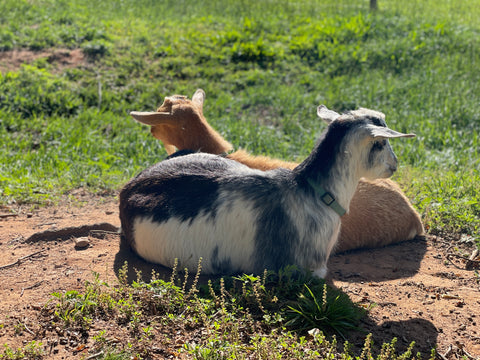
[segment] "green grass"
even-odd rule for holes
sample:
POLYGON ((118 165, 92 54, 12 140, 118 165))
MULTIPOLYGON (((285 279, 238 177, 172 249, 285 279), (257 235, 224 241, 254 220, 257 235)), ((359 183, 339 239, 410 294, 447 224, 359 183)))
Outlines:
POLYGON ((177 93, 191 95, 199 86, 207 91, 205 113, 210 122, 231 142, 252 152, 299 161, 309 153, 323 127, 314 114, 316 106, 323 103, 338 111, 364 106, 384 111, 391 128, 417 133, 416 139, 392 141, 402 167, 396 179, 401 183, 431 229, 438 231, 461 231, 478 237, 480 207, 479 202, 479 128, 478 96, 480 92, 479 49, 479 1, 457 4, 449 2, 415 1, 408 8, 393 1, 380 1, 380 11, 371 15, 367 3, 336 2, 241 1, 235 2, 213 1, 206 4, 195 2, 105 1, 100 4, 90 1, 6 1, 0 5, 0 43, 3 50, 21 49, 40 50, 52 48, 81 49, 90 62, 86 67, 59 69, 44 59, 0 75, 0 202, 50 202, 74 187, 85 187, 93 191, 116 191, 137 172, 167 155, 161 145, 127 115, 130 110, 154 110, 165 96, 177 93))
POLYGON ((44 358, 45 354, 42 343, 37 341, 33 340, 21 348, 13 349, 9 346, 5 344, 4 347, 3 354, 0 354, 0 359, 11 360, 18 360, 25 359, 40 360, 44 358))

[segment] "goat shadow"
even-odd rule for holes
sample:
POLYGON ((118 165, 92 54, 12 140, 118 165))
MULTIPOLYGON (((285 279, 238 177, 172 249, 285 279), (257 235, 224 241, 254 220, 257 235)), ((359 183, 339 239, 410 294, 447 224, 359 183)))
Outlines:
MULTIPOLYGON (((329 274, 326 282, 333 286, 335 281, 351 283, 358 283, 363 282, 374 283, 412 277, 419 272, 420 266, 427 250, 427 242, 425 236, 418 236, 414 240, 397 243, 380 248, 353 250, 331 256, 328 264, 329 274)), ((437 342, 438 331, 432 322, 419 317, 400 321, 385 321, 379 326, 373 318, 368 316, 363 319, 360 328, 365 330, 353 332, 348 335, 348 340, 356 352, 360 351, 364 344, 366 334, 364 331, 370 332, 376 347, 385 342, 389 342, 397 337, 396 349, 399 354, 407 351, 411 342, 415 339, 415 346, 412 353, 420 352, 423 358, 429 357, 437 342)))
POLYGON ((421 261, 424 257, 427 250, 427 244, 425 236, 417 236, 414 240, 397 243, 380 248, 354 250, 343 253, 333 255, 329 260, 328 265, 329 272, 328 279, 354 283, 359 282, 376 282, 392 280, 411 277, 419 271, 421 261))
MULTIPOLYGON (((326 282, 333 286, 333 280, 338 280, 350 282, 359 282, 363 281, 374 282, 403 278, 412 276, 418 272, 421 261, 427 249, 425 238, 418 238, 414 240, 387 246, 383 248, 356 250, 332 256, 329 262, 329 276, 326 282)), ((390 342, 394 338, 398 338, 395 348, 398 354, 404 353, 408 348, 412 340, 416 341, 414 353, 419 352, 425 359, 430 355, 437 342, 438 331, 431 322, 421 318, 414 318, 402 321, 393 321, 385 322, 379 326, 376 321, 367 315, 362 321, 359 331, 354 331, 348 334, 346 339, 352 346, 351 350, 357 357, 361 354, 367 333, 371 333, 374 344, 371 353, 379 353, 382 342, 390 342), (422 334, 421 338, 416 334, 422 334), (403 337, 398 334, 407 335, 403 337)), ((121 237, 119 249, 114 261, 114 270, 117 276, 122 269, 126 269, 126 276, 129 283, 138 280, 150 282, 153 271, 157 279, 169 280, 172 276, 172 269, 145 261, 133 252, 121 237)), ((221 277, 200 275, 199 284, 205 284, 210 280, 214 281, 221 277)), ((187 289, 191 285, 195 274, 188 274, 187 289)), ((176 277, 179 286, 184 279, 184 274, 180 273, 176 277)), ((339 350, 343 341, 339 341, 339 350)))
MULTIPOLYGON (((327 279, 331 281, 338 280, 348 282, 378 282, 410 277, 417 273, 427 248, 425 237, 417 237, 416 239, 387 246, 382 248, 353 250, 333 255, 328 262, 329 275, 327 279)), ((114 270, 117 275, 127 262, 127 281, 130 283, 136 280, 151 281, 153 271, 158 278, 166 280, 171 278, 172 269, 146 261, 134 253, 121 236, 120 239, 119 250, 115 257, 114 264, 114 270)), ((205 283, 210 279, 216 279, 220 277, 200 275, 200 282, 205 283)))

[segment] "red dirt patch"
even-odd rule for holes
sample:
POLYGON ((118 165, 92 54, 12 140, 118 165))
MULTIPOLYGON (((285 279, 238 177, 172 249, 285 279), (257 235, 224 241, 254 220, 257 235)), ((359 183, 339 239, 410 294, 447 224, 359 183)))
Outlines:
POLYGON ((45 58, 48 63, 51 64, 59 71, 66 68, 71 68, 83 66, 87 64, 87 61, 81 49, 75 49, 71 50, 67 49, 50 49, 39 51, 33 51, 25 49, 15 49, 13 50, 0 52, 0 72, 3 73, 10 71, 15 71, 19 69, 22 64, 32 64, 35 60, 45 58))
MULTIPOLYGON (((455 267, 446 257, 451 252, 450 241, 429 235, 426 239, 402 243, 381 249, 361 250, 332 257, 329 266, 329 281, 349 295, 352 300, 368 307, 374 304, 361 326, 366 332, 349 334, 349 341, 356 347, 362 347, 367 332, 372 332, 375 345, 398 338, 397 349, 403 352, 413 340, 417 343, 413 352, 421 352, 426 358, 433 347, 437 347, 440 359, 456 359, 462 356, 473 358, 480 356, 480 280, 477 270, 465 270, 465 261, 458 260, 455 267)), ((74 239, 25 242, 28 237, 41 231, 106 222, 119 226, 118 205, 114 197, 94 197, 80 191, 57 206, 31 210, 24 206, 12 206, 8 208, 0 208, 0 249, 2 256, 0 263, 0 326, 0 344, 8 343, 11 348, 21 347, 28 341, 37 340, 46 345, 52 343, 52 339, 39 338, 34 332, 24 331, 19 334, 15 333, 15 326, 20 322, 34 329, 39 310, 49 299, 51 293, 75 289, 81 291, 85 280, 91 280, 93 271, 98 272, 103 280, 113 284, 121 267, 126 259, 133 276, 133 268, 141 269, 143 274, 151 274, 151 269, 170 276, 169 270, 143 261, 126 250, 120 248, 118 235, 110 234, 104 238, 90 237, 91 245, 83 250, 75 249, 74 239)), ((53 359, 72 358, 73 346, 67 344, 55 346, 55 351, 48 356, 53 359)), ((465 254, 472 253, 473 247, 464 245, 465 254)))

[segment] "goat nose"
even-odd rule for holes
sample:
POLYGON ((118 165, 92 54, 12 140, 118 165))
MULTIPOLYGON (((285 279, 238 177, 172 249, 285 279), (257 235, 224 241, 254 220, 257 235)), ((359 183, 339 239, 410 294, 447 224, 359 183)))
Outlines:
POLYGON ((390 163, 389 168, 392 172, 392 173, 396 171, 397 169, 397 164, 391 164, 390 163))

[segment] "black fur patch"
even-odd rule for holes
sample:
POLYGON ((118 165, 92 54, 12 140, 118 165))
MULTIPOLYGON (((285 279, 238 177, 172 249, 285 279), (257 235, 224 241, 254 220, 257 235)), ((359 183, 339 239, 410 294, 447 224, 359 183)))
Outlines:
POLYGON ((365 119, 375 125, 381 127, 387 127, 386 122, 382 119, 375 116, 366 116, 365 119))
POLYGON ((295 262, 293 250, 294 244, 299 242, 299 235, 297 230, 281 205, 277 204, 270 204, 265 207, 265 203, 259 214, 258 225, 258 229, 255 240, 255 267, 257 272, 261 273, 264 269, 277 271, 288 265, 293 265, 295 262))
POLYGON ((215 178, 215 174, 225 168, 224 161, 230 161, 212 155, 208 161, 190 161, 189 157, 197 157, 196 153, 172 158, 161 162, 140 173, 125 186, 120 193, 120 217, 122 230, 129 244, 133 241, 133 220, 139 216, 153 216, 153 221, 162 223, 173 217, 177 218, 181 221, 193 221, 202 210, 207 210, 214 219, 217 210, 213 207, 217 199, 219 185, 215 178), (214 161, 219 158, 223 161, 214 161))
POLYGON ((183 150, 179 150, 172 154, 168 156, 165 160, 171 159, 176 157, 181 156, 187 155, 195 153, 195 152, 191 150, 187 150, 185 149, 183 150))

